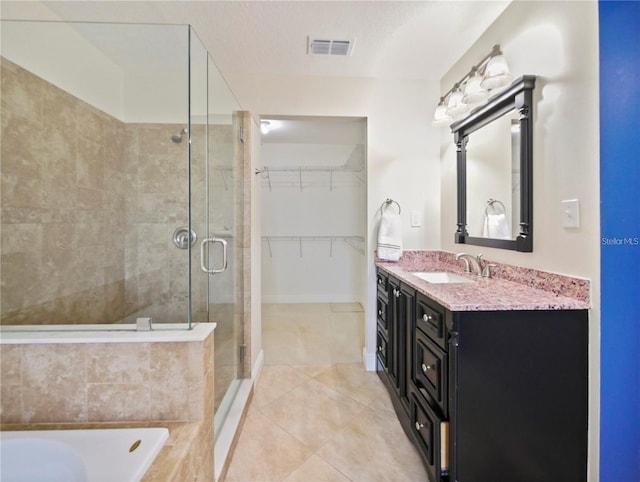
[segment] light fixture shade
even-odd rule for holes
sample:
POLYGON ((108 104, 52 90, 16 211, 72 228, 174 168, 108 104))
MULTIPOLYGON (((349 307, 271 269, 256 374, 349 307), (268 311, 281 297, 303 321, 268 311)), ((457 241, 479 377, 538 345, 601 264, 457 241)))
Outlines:
POLYGON ((467 113, 470 109, 469 105, 463 102, 463 94, 459 87, 450 95, 447 103, 447 107, 446 112, 449 116, 456 117, 467 113))
POLYGON ((502 87, 511 83, 513 79, 513 75, 511 74, 505 57, 501 53, 491 58, 487 64, 484 74, 484 78, 481 83, 481 86, 486 89, 491 90, 497 88, 502 87))
POLYGON ((435 111, 434 116, 432 123, 435 126, 441 127, 450 125, 454 119, 449 115, 447 113, 447 107, 442 100, 438 105, 435 111))
POLYGON ((487 90, 481 85, 483 78, 477 72, 467 81, 464 92, 463 102, 467 104, 475 104, 480 102, 488 98, 489 94, 487 90))

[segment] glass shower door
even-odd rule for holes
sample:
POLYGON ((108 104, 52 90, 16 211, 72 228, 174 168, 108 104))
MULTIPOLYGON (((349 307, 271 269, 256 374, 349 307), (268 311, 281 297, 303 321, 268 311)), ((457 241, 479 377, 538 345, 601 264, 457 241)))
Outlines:
POLYGON ((191 135, 191 220, 199 238, 191 257, 192 303, 192 318, 194 322, 215 322, 214 347, 215 418, 214 432, 218 433, 233 399, 242 376, 243 326, 243 253, 241 244, 243 236, 243 145, 240 139, 240 108, 214 63, 198 40, 192 36, 191 49, 191 110, 190 115, 191 135), (200 70, 206 71, 206 76, 201 75, 200 70))

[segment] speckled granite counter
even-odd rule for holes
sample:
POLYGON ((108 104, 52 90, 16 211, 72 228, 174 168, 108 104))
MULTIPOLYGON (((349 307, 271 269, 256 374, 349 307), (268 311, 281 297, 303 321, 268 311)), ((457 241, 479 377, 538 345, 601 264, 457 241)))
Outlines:
POLYGON ((488 279, 464 272, 462 262, 456 261, 453 253, 438 251, 405 251, 399 262, 376 261, 376 265, 395 277, 436 301, 451 311, 496 311, 519 310, 574 310, 590 308, 590 280, 503 264, 488 260, 483 261, 496 265, 492 270, 492 278, 488 279), (447 271, 462 275, 474 281, 473 283, 447 283, 441 284, 425 282, 411 273, 418 271, 447 271))

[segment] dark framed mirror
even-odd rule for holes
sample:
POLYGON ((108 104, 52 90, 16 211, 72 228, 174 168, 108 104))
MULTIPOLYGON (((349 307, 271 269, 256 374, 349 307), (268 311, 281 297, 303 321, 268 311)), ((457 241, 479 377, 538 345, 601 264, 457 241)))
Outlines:
POLYGON ((535 76, 525 75, 515 80, 512 84, 493 96, 487 103, 477 108, 467 117, 451 125, 457 150, 457 229, 455 236, 455 243, 467 244, 527 252, 533 252, 533 121, 533 92, 535 85, 535 76))

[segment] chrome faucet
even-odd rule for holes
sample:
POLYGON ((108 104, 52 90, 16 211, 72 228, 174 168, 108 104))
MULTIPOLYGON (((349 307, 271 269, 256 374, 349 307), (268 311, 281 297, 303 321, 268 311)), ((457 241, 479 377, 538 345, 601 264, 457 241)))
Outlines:
POLYGON ((477 276, 482 276, 482 271, 481 262, 482 254, 477 255, 477 257, 473 257, 472 255, 465 253, 460 253, 455 256, 456 260, 462 259, 465 263, 465 272, 470 273, 471 271, 471 267, 473 267, 473 271, 477 276))

